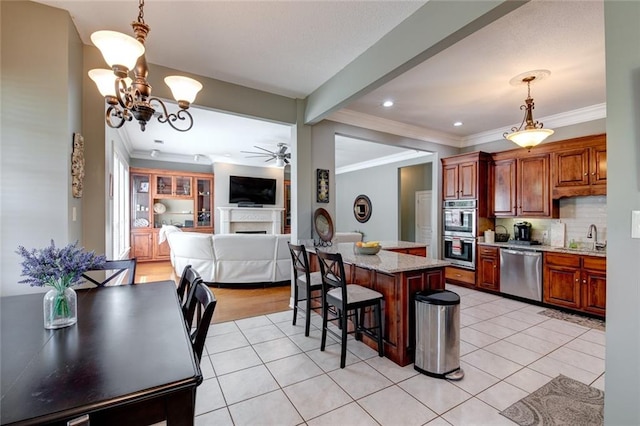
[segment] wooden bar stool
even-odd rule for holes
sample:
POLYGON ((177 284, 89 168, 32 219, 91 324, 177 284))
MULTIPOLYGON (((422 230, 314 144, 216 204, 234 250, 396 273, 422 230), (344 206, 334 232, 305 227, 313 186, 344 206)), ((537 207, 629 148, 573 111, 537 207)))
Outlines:
POLYGON ((312 297, 312 292, 316 291, 320 292, 322 289, 322 280, 320 272, 310 272, 308 257, 304 245, 296 245, 289 243, 288 244, 291 255, 294 275, 295 288, 294 290, 293 325, 296 325, 297 315, 299 309, 305 313, 305 336, 309 337, 310 327, 310 314, 312 310, 322 310, 322 303, 315 307, 311 306, 313 300, 321 301, 321 294, 312 297), (300 301, 305 301, 305 308, 299 307, 300 301))

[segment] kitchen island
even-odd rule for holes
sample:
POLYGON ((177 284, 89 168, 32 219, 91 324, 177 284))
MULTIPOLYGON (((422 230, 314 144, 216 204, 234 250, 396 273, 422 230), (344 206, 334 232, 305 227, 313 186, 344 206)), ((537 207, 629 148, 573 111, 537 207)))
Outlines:
MULTIPOLYGON (((381 241, 382 250, 376 255, 355 254, 354 243, 341 243, 328 247, 308 248, 310 255, 310 268, 314 271, 319 270, 315 250, 341 253, 345 267, 345 273, 350 283, 361 285, 380 292, 384 297, 383 305, 384 355, 402 367, 413 362, 414 353, 415 327, 413 297, 417 291, 444 289, 445 283, 444 268, 450 262, 393 251, 400 249, 415 249, 426 246, 416 243, 397 241, 381 241)), ((363 335, 363 341, 373 348, 377 347, 376 342, 363 335)), ((365 318, 367 322, 373 318, 365 318)))

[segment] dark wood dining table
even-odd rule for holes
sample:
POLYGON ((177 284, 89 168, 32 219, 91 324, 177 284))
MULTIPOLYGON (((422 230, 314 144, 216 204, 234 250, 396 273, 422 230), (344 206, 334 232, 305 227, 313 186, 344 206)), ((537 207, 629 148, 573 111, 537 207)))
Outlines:
POLYGON ((66 424, 75 420, 76 424, 107 425, 147 425, 166 419, 168 425, 192 425, 194 421, 196 387, 202 382, 202 373, 194 355, 185 325, 173 281, 78 290, 78 323, 72 326, 56 330, 46 330, 43 325, 42 293, 0 297, 1 357, 0 379, 1 383, 0 419, 1 425, 66 424))

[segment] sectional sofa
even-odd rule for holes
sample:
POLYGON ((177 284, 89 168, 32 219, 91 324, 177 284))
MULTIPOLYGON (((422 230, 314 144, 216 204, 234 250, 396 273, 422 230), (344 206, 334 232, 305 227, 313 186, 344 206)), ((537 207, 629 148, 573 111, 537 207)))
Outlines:
POLYGON ((263 234, 204 234, 192 232, 174 232, 166 232, 166 237, 171 249, 171 261, 177 275, 181 274, 185 266, 192 265, 207 283, 243 285, 289 282, 291 278, 291 258, 287 243, 291 239, 288 234, 267 235, 263 234))

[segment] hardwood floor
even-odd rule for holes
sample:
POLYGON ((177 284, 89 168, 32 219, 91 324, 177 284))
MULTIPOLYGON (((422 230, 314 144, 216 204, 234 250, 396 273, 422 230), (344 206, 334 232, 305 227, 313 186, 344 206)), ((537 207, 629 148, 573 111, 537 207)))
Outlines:
MULTIPOLYGON (((214 286, 210 286, 218 302, 215 309, 212 323, 219 323, 266 314, 288 310, 291 293, 289 285, 275 287, 259 288, 218 288, 214 286)), ((136 269, 136 283, 141 283, 165 280, 173 280, 177 283, 179 278, 175 273, 169 262, 138 262, 136 269)))

